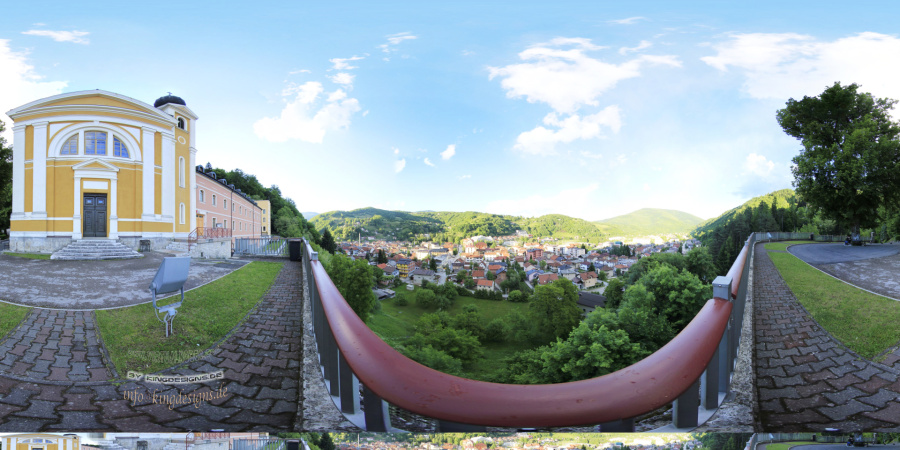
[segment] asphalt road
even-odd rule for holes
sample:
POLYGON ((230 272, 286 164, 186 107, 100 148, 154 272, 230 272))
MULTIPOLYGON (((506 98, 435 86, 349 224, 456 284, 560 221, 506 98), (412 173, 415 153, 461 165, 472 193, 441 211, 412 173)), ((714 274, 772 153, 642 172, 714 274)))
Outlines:
POLYGON ((863 246, 849 246, 839 243, 830 243, 826 244, 806 244, 796 245, 789 247, 788 251, 796 256, 800 259, 812 265, 833 264, 857 261, 896 255, 900 252, 900 245, 884 244, 878 244, 863 246))

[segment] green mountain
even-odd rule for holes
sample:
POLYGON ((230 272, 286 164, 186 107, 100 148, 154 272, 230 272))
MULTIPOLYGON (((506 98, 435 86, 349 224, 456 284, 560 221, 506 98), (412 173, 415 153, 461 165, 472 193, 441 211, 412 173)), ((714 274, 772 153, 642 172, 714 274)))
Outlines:
POLYGON ((702 220, 683 212, 664 210, 644 210, 609 220, 614 222, 593 222, 558 214, 553 214, 530 218, 475 212, 444 212, 428 211, 414 212, 392 211, 373 208, 364 208, 351 211, 335 211, 319 214, 308 221, 318 230, 328 228, 337 239, 354 239, 360 236, 391 240, 431 239, 443 242, 458 242, 464 238, 477 235, 494 236, 511 236, 519 229, 537 237, 549 237, 597 243, 604 242, 614 236, 633 236, 651 234, 684 233, 702 220), (690 221, 690 226, 682 225, 690 221))
POLYGON ((627 214, 595 222, 594 224, 610 226, 623 230, 623 234, 632 236, 643 235, 687 234, 703 221, 701 218, 681 211, 661 209, 645 208, 627 214))

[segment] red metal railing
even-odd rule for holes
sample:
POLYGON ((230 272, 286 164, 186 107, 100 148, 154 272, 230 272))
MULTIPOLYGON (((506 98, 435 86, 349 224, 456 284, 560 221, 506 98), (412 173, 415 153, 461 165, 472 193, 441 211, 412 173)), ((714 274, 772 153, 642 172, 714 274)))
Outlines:
POLYGON ((736 296, 752 238, 747 242, 728 274, 738 281, 713 291, 722 297, 709 300, 691 322, 668 344, 643 360, 617 372, 589 380, 549 385, 513 385, 490 383, 461 378, 430 369, 407 358, 380 339, 359 318, 337 290, 309 245, 305 243, 303 263, 312 298, 313 325, 327 386, 333 396, 340 399, 339 406, 345 414, 359 414, 357 380, 364 385, 365 427, 371 431, 385 431, 390 429, 382 399, 409 411, 441 420, 442 431, 462 430, 458 424, 509 427, 547 427, 601 424, 604 431, 633 429, 633 418, 675 401, 676 426, 696 426, 700 379, 703 374, 706 409, 718 407, 718 393, 727 389, 739 334, 728 328, 734 303, 723 297, 736 296), (693 421, 688 417, 693 407, 693 421))
POLYGON ((201 239, 231 238, 232 234, 232 230, 224 227, 197 227, 188 235, 188 250, 201 239))

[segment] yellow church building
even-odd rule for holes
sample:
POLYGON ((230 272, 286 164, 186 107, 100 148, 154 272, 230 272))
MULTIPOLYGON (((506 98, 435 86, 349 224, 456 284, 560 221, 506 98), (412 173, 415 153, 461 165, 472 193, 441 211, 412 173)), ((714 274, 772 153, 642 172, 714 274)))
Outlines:
POLYGON ((41 433, 33 433, 31 434, 17 434, 0 436, 0 449, 5 450, 80 450, 80 440, 78 436, 73 434, 61 435, 41 433))
POLYGON ((10 250, 17 252, 54 252, 74 241, 87 238, 118 241, 132 248, 137 248, 140 240, 150 240, 154 249, 165 247, 172 239, 186 238, 196 226, 195 184, 196 128, 197 117, 181 98, 170 95, 162 97, 152 105, 112 92, 94 90, 67 93, 40 99, 6 112, 13 121, 13 198, 11 219, 10 250))

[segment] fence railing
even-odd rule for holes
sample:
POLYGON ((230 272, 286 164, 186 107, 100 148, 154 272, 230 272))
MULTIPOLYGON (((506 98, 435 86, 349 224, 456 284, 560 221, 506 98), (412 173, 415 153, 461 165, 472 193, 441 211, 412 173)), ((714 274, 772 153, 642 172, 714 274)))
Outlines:
POLYGON ((676 428, 692 428, 698 425, 699 409, 715 410, 728 391, 740 337, 747 287, 741 280, 748 280, 755 235, 751 235, 728 274, 715 280, 713 296, 687 326, 669 343, 645 359, 616 372, 588 380, 548 385, 515 385, 490 383, 457 377, 428 368, 407 358, 386 344, 365 325, 342 297, 308 243, 303 243, 304 276, 310 289, 313 329, 326 387, 339 408, 349 419, 368 431, 387 431, 391 429, 387 403, 438 420, 439 431, 475 431, 487 426, 514 427, 542 427, 600 425, 601 431, 634 431, 634 418, 673 403, 673 423, 676 428))
POLYGON ((207 239, 230 238, 232 237, 232 230, 224 227, 196 227, 188 236, 188 250, 201 239, 207 239))
POLYGON ((288 240, 284 238, 236 238, 234 244, 234 255, 241 255, 268 256, 273 256, 288 257, 288 240))
MULTIPOLYGON (((811 233, 795 232, 763 232, 757 234, 760 236, 760 240, 774 240, 778 241, 783 240, 812 240, 818 242, 843 242, 847 239, 847 235, 823 235, 811 233)), ((868 243, 872 242, 872 236, 860 235, 860 241, 868 243)))

